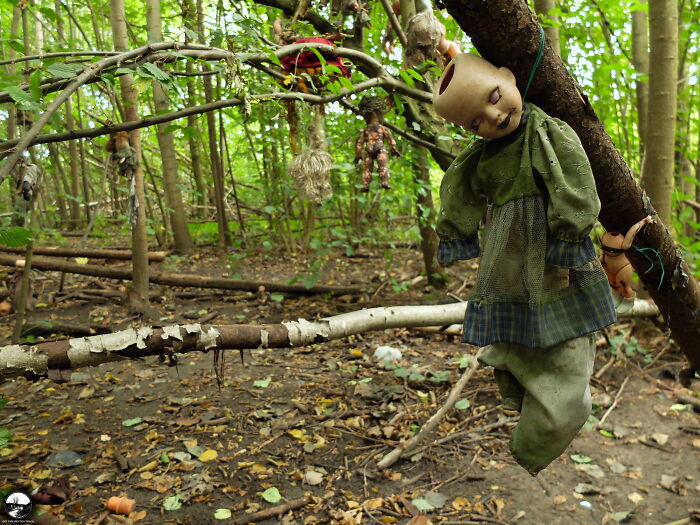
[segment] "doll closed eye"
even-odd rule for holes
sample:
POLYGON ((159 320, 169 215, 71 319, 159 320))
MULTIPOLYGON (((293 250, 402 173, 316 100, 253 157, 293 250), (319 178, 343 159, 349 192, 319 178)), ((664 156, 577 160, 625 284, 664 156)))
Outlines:
POLYGON ((489 101, 491 104, 495 104, 499 102, 502 97, 499 86, 498 88, 497 86, 491 93, 489 97, 489 101))

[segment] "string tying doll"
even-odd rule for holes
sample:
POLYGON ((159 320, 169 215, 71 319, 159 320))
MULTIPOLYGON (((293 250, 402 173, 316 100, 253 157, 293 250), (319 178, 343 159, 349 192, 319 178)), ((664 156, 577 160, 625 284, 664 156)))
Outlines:
POLYGON ((605 271, 617 305, 618 314, 632 305, 636 294, 631 286, 633 271, 631 264, 625 254, 632 247, 634 238, 641 229, 646 225, 654 222, 651 216, 647 216, 633 225, 624 235, 619 232, 605 232, 600 240, 602 249, 601 263, 605 271))
POLYGON ((363 97, 359 104, 359 110, 366 123, 366 127, 360 134, 356 143, 355 162, 363 161, 362 191, 368 193, 375 160, 382 189, 391 189, 389 182, 390 173, 386 145, 387 142, 393 156, 402 156, 397 149, 396 143, 390 130, 382 124, 383 116, 387 109, 385 100, 380 97, 363 97))
POLYGON ((492 368, 501 395, 503 409, 520 411, 520 418, 511 436, 510 450, 515 460, 534 476, 565 451, 590 414, 591 402, 589 382, 595 357, 595 332, 617 320, 610 288, 590 235, 600 210, 595 181, 585 152, 573 128, 524 99, 544 50, 544 33, 541 28, 540 47, 522 96, 512 72, 473 54, 458 54, 446 67, 433 92, 433 102, 436 113, 479 137, 460 153, 444 175, 440 188, 441 204, 436 230, 440 239, 437 258, 443 264, 480 257, 475 284, 468 299, 462 341, 481 347, 478 360, 492 368))

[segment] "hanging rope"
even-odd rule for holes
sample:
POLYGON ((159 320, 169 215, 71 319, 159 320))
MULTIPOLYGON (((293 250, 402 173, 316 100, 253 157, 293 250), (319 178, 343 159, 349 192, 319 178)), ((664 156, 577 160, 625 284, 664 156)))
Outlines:
POLYGON ((531 70, 529 76, 525 89, 523 93, 523 102, 534 78, 534 76, 540 64, 543 53, 546 38, 544 30, 542 26, 538 25, 540 32, 540 43, 536 58, 531 70))

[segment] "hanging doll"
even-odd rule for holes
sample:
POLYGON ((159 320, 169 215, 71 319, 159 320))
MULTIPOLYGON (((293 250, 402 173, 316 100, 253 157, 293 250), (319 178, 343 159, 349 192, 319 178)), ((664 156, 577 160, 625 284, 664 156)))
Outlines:
POLYGON ((388 157, 385 142, 388 142, 392 155, 397 156, 401 155, 396 147, 396 143, 389 129, 382 124, 382 117, 386 109, 385 100, 379 97, 364 97, 359 104, 359 110, 367 125, 360 135, 356 143, 355 163, 362 160, 363 164, 363 173, 362 177, 363 191, 368 193, 374 164, 376 160, 381 186, 385 189, 391 189, 389 182, 389 174, 388 157))
MULTIPOLYGON (((326 65, 336 66, 346 78, 350 78, 351 74, 347 61, 327 51, 317 50, 319 54, 309 50, 282 57, 280 61, 283 71, 289 75, 285 87, 305 93, 320 91, 324 84, 319 77, 324 73, 324 66, 319 59, 318 54, 323 57, 326 65)), ((335 46, 330 40, 318 37, 298 38, 291 43, 297 44, 302 43, 317 43, 335 46)), ((335 75, 326 74, 325 82, 332 80, 335 75)))
POLYGON ((438 259, 444 264, 481 256, 476 282, 470 296, 465 315, 463 341, 481 347, 480 362, 492 366, 505 408, 522 412, 511 438, 511 451, 515 460, 534 476, 565 451, 591 412, 589 381, 594 362, 596 331, 617 320, 611 291, 589 235, 601 207, 588 158, 575 132, 565 122, 549 116, 533 103, 524 103, 513 74, 506 68, 499 68, 476 55, 460 54, 449 63, 434 90, 434 108, 439 115, 480 137, 461 153, 446 172, 440 188, 441 206, 437 227, 439 238, 438 259), (484 224, 481 240, 477 235, 483 220, 484 224))
POLYGON ((636 294, 630 286, 634 269, 624 253, 631 248, 634 238, 643 226, 653 222, 652 216, 648 216, 632 226, 624 236, 618 232, 607 232, 601 237, 602 252, 601 263, 604 269, 616 300, 618 313, 632 305, 636 294))

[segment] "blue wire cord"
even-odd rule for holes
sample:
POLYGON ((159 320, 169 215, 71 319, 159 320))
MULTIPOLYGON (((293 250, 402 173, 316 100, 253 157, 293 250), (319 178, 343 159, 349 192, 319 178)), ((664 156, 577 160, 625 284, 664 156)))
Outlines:
POLYGON ((540 43, 537 55, 535 61, 533 65, 522 97, 524 102, 527 93, 534 78, 535 73, 539 66, 542 58, 544 46, 546 39, 545 33, 543 27, 540 25, 538 25, 540 32, 540 43))
POLYGON ((657 250, 652 248, 640 248, 634 245, 633 244, 632 248, 643 256, 649 264, 648 269, 644 273, 648 273, 655 268, 655 263, 652 258, 648 256, 646 252, 651 252, 658 258, 661 275, 657 289, 660 290, 665 278, 665 270, 661 256, 657 250))

